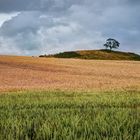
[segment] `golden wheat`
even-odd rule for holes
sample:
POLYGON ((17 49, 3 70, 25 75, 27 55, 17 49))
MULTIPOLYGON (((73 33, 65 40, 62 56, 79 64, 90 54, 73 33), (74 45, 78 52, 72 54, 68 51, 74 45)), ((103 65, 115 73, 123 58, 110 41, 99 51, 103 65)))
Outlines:
POLYGON ((64 89, 91 90, 95 89, 100 90, 104 90, 128 88, 140 88, 140 62, 128 61, 115 61, 91 60, 69 59, 65 59, 45 58, 29 57, 7 56, 0 56, 0 90, 27 89, 60 89, 62 90, 64 89))

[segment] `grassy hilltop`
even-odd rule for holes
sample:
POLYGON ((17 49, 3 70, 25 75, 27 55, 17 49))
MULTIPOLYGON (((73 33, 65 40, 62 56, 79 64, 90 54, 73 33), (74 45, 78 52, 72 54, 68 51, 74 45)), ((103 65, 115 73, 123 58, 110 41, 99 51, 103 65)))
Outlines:
POLYGON ((64 52, 52 55, 42 55, 39 57, 48 57, 63 58, 73 58, 88 59, 104 60, 131 60, 140 61, 140 55, 134 53, 126 52, 115 51, 105 50, 84 50, 80 51, 76 51, 64 52))

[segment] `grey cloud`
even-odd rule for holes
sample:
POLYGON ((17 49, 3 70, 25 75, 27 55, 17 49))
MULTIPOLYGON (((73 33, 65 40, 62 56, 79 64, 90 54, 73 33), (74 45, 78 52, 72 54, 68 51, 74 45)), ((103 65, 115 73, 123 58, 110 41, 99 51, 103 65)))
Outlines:
POLYGON ((139 11, 140 7, 140 2, 137 0, 132 1, 130 0, 80 0, 30 0, 21 1, 23 0, 13 0, 13 4, 10 0, 4 0, 0 2, 0 6, 1 12, 5 12, 20 11, 20 14, 5 22, 0 29, 0 50, 5 50, 0 52, 1 53, 10 53, 30 55, 37 55, 43 53, 54 53, 64 51, 80 49, 93 49, 102 48, 102 45, 106 39, 110 37, 118 39, 121 44, 120 50, 132 51, 140 53, 140 42, 139 38, 140 32, 140 27, 139 23, 140 17, 139 11), (11 48, 14 51, 7 51, 11 48), (11 4, 11 7, 7 6, 7 4, 11 4))
POLYGON ((0 12, 5 12, 22 11, 36 11, 34 10, 41 11, 60 11, 68 8, 73 4, 77 4, 81 3, 81 0, 0 0, 0 12))
POLYGON ((3 12, 9 12, 18 11, 27 10, 29 6, 29 4, 30 6, 33 1, 25 0, 0 0, 0 11, 3 12))

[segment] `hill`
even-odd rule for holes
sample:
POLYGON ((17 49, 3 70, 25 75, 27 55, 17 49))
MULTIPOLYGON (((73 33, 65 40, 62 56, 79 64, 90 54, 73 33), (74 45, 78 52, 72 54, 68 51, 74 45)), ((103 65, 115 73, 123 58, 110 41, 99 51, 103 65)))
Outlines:
POLYGON ((140 55, 134 53, 126 52, 115 51, 105 50, 83 50, 79 51, 73 51, 60 53, 52 55, 42 55, 39 57, 48 57, 63 58, 73 58, 88 59, 104 60, 129 60, 140 61, 140 55))

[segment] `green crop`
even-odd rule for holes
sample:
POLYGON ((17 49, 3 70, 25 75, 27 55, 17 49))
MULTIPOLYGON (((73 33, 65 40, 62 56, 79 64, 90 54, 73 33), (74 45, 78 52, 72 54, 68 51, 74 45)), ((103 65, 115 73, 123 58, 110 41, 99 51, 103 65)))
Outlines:
POLYGON ((127 91, 99 92, 86 92, 77 92, 55 91, 22 91, 24 92, 9 93, 5 93, 0 95, 0 140, 64 140, 140 140, 140 91, 127 91))

